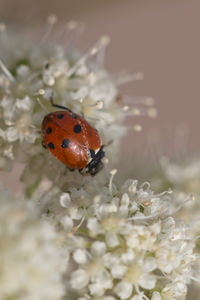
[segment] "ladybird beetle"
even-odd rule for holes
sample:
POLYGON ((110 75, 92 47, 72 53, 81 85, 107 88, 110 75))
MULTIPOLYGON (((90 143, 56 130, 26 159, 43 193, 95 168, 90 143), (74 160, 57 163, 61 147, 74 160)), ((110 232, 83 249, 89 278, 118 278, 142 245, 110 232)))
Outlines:
POLYGON ((43 147, 48 149, 54 156, 68 167, 72 171, 78 169, 81 174, 86 174, 95 175, 102 169, 103 165, 102 161, 101 161, 105 154, 103 149, 104 145, 101 144, 101 140, 98 133, 96 129, 91 126, 83 117, 73 112, 66 107, 60 105, 54 104, 51 98, 51 104, 55 107, 61 109, 61 110, 50 113, 45 116, 42 123, 42 143, 43 147))

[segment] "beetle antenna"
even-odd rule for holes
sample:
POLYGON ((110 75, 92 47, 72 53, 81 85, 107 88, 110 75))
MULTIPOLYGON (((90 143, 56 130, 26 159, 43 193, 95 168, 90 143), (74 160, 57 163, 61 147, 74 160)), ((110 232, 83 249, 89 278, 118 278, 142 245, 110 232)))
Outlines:
POLYGON ((57 104, 54 103, 53 99, 54 99, 53 95, 53 91, 50 96, 50 102, 52 106, 58 108, 62 110, 65 110, 69 112, 72 112, 70 109, 64 106, 57 104))

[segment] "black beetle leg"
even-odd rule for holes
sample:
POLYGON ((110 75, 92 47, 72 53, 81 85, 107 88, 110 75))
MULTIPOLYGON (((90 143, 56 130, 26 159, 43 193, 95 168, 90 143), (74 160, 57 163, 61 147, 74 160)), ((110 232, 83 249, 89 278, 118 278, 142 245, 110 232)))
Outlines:
POLYGON ((45 146, 43 139, 41 142, 43 148, 47 149, 46 144, 45 146))

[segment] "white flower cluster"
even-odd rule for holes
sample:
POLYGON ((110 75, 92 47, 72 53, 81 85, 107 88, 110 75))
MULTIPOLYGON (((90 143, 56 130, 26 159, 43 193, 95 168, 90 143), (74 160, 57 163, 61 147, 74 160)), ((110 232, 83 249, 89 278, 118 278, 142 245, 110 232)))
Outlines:
MULTIPOLYGON (((200 166, 200 162, 199 158, 184 158, 177 160, 171 160, 166 157, 163 157, 160 162, 161 163, 162 171, 161 176, 159 176, 158 185, 159 188, 163 188, 163 186, 169 186, 174 190, 176 205, 180 208, 177 212, 179 217, 190 223, 190 229, 192 234, 194 238, 199 236, 200 232, 200 228, 199 209, 200 209, 199 202, 200 180, 200 172, 199 168, 200 166)), ((198 238, 196 241, 198 242, 198 238)))
POLYGON ((97 186, 95 180, 92 187, 88 185, 81 189, 70 188, 67 193, 63 193, 60 197, 61 208, 54 204, 45 208, 51 216, 55 217, 67 234, 67 240, 68 250, 72 256, 66 283, 69 298, 82 300, 93 299, 126 299, 137 300, 141 299, 162 300, 174 299, 179 300, 185 299, 188 284, 192 275, 191 266, 197 256, 193 253, 194 243, 190 238, 187 225, 167 214, 173 209, 173 202, 168 192, 157 195, 152 192, 148 183, 139 186, 136 180, 128 180, 119 188, 112 184, 112 177, 109 185, 97 186))
POLYGON ((55 230, 54 227, 45 221, 39 220, 34 207, 30 207, 24 200, 12 198, 7 191, 1 188, 0 191, 0 283, 0 299, 5 300, 11 299, 16 300, 57 300, 61 299, 64 294, 64 285, 62 282, 62 275, 66 270, 68 258, 66 249, 64 248, 62 239, 55 230))
POLYGON ((41 138, 40 134, 42 121, 47 112, 55 110, 50 103, 50 99, 53 95, 54 102, 58 104, 69 108, 76 113, 83 114, 90 124, 98 130, 104 144, 109 143, 112 139, 112 143, 106 150, 106 157, 111 159, 117 151, 120 138, 125 132, 125 127, 121 124, 125 114, 119 102, 118 92, 114 82, 105 69, 89 58, 97 56, 102 52, 108 43, 108 37, 104 36, 84 55, 75 50, 67 49, 56 44, 50 44, 41 42, 34 44, 23 43, 10 38, 4 39, 0 32, 1 45, 0 64, 0 111, 1 115, 0 128, 0 168, 4 170, 10 168, 13 161, 23 162, 26 166, 25 173, 23 177, 26 185, 30 188, 37 187, 38 182, 44 177, 49 177, 50 173, 55 174, 58 164, 41 146, 41 138), (36 164, 42 166, 40 174, 31 167, 36 164), (27 183, 27 174, 31 169, 31 174, 27 183))
MULTIPOLYGON (((200 244, 199 240, 200 234, 200 220, 199 215, 200 207, 199 202, 200 180, 200 161, 198 157, 188 158, 182 158, 182 160, 174 160, 172 161, 164 157, 161 161, 162 170, 163 172, 161 177, 163 182, 168 182, 173 188, 176 195, 177 203, 181 208, 178 212, 178 217, 182 218, 185 221, 190 224, 190 236, 192 236, 195 242, 195 248, 197 253, 200 254, 200 244), (192 194, 193 201, 187 201, 186 194, 192 194), (186 203, 183 205, 184 201, 186 203)), ((194 278, 194 284, 200 289, 200 271, 199 273, 200 260, 198 260, 195 265, 196 274, 196 278, 194 278)))

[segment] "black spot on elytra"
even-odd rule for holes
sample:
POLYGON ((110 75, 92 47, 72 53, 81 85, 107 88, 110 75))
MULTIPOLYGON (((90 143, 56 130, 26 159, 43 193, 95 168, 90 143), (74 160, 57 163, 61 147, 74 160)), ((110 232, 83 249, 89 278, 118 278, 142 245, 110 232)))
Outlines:
POLYGON ((80 133, 82 128, 81 129, 81 125, 77 124, 76 124, 73 129, 75 133, 80 133))
POLYGON ((64 114, 58 114, 57 117, 58 119, 62 119, 64 116, 64 114))
POLYGON ((95 151, 93 149, 89 149, 91 157, 92 158, 96 157, 95 156, 95 151))
POLYGON ((70 143, 70 140, 68 139, 64 139, 62 142, 62 143, 61 147, 64 148, 68 148, 70 143))
POLYGON ((54 149, 55 147, 53 143, 51 141, 49 144, 48 142, 48 146, 50 149, 54 149))
POLYGON ((72 118, 77 119, 79 117, 75 114, 73 113, 71 114, 72 118))
POLYGON ((52 132, 52 128, 50 127, 49 126, 46 130, 46 133, 49 134, 52 132))

